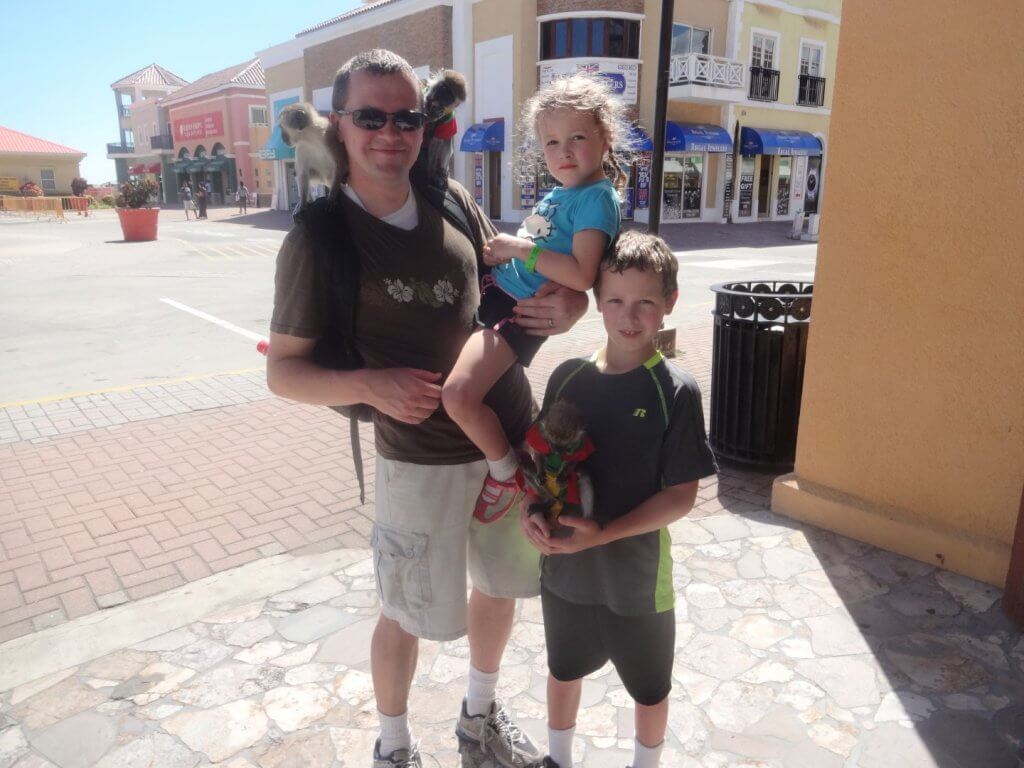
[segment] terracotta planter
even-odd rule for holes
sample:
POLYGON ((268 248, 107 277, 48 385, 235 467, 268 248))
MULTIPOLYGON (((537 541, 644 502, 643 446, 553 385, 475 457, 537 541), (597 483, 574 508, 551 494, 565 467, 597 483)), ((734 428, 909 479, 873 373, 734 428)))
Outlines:
POLYGON ((136 209, 126 208, 116 208, 125 241, 151 241, 157 238, 159 208, 140 208, 136 209))

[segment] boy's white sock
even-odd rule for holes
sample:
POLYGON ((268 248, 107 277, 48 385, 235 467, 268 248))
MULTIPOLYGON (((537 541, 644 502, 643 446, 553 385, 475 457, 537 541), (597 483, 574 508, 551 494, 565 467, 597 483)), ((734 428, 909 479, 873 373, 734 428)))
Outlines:
POLYGON ((488 673, 481 671, 470 665, 469 682, 466 700, 467 714, 471 716, 485 715, 489 713, 492 704, 495 699, 496 687, 499 676, 499 671, 488 673))
POLYGON ((506 455, 500 459, 496 461, 487 460, 491 476, 500 482, 507 482, 513 478, 518 468, 518 460, 514 450, 510 448, 506 455))
POLYGON ((408 711, 400 715, 392 716, 385 715, 378 710, 381 740, 380 749, 380 755, 385 758, 398 749, 411 749, 413 742, 413 736, 408 723, 408 711))
POLYGON ((660 758, 664 745, 664 741, 654 747, 645 747, 639 740, 635 740, 635 750, 633 763, 631 768, 659 768, 660 762, 660 758))
POLYGON ((549 727, 548 730, 549 757, 561 768, 572 768, 573 762, 572 754, 573 742, 575 730, 575 726, 570 728, 562 730, 556 730, 549 727))

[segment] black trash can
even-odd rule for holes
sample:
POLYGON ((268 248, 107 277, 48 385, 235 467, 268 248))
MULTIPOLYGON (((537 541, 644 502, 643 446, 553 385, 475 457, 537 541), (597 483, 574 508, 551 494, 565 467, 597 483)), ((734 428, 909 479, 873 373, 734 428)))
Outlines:
POLYGON ((709 441, 716 456, 726 460, 765 469, 789 469, 794 462, 813 288, 812 282, 773 280, 756 280, 715 285, 714 331, 709 441))

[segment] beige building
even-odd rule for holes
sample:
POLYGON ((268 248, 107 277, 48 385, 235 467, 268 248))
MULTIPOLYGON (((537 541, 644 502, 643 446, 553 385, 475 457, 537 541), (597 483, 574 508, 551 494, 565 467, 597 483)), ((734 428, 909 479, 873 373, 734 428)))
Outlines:
POLYGON ((46 195, 72 195, 71 181, 80 175, 80 162, 87 154, 78 150, 0 126, 0 195, 19 195, 21 186, 27 182, 36 183, 46 195))
POLYGON ((773 510, 1007 589, 1004 605, 1013 604, 1024 621, 1024 297, 1024 230, 1019 209, 1024 189, 1018 170, 1024 163, 1020 142, 1005 139, 1010 128, 1024 122, 1020 85, 1024 78, 1020 41, 1024 25, 1017 0, 992 0, 981 7, 942 0, 921 15, 919 8, 885 0, 858 0, 844 7, 844 36, 836 74, 841 81, 831 127, 830 184, 818 254, 813 308, 794 473, 775 482, 773 510), (972 50, 953 67, 936 70, 932 50, 972 50), (887 146, 884 193, 879 193, 878 171, 865 161, 887 146), (964 136, 976 137, 971 151, 964 151, 964 136), (1014 582, 1006 576, 1015 558, 1014 582))
POLYGON ((187 85, 188 81, 154 63, 123 77, 111 85, 115 100, 119 140, 107 144, 107 158, 115 160, 115 171, 118 184, 125 182, 129 177, 150 179, 161 183, 161 200, 166 203, 177 201, 177 191, 170 165, 174 160, 174 145, 166 109, 161 105, 161 99, 187 85), (162 182, 166 179, 170 182, 165 186, 162 182))
MULTIPOLYGON (((441 66, 454 66, 470 79, 469 101, 457 113, 460 129, 454 176, 469 187, 492 218, 520 221, 552 181, 546 178, 518 179, 515 151, 523 138, 518 119, 524 100, 549 79, 580 70, 603 74, 631 108, 636 125, 633 148, 638 150, 624 207, 625 215, 646 221, 650 200, 650 137, 653 133, 656 61, 661 4, 655 0, 381 0, 299 32, 294 39, 258 53, 264 63, 272 115, 292 101, 306 100, 327 111, 334 72, 352 53, 382 45, 405 56, 420 74, 441 66)), ((830 77, 837 48, 841 0, 698 0, 676 3, 668 113, 663 212, 665 222, 791 219, 800 211, 814 212, 821 199, 832 88, 830 77)), ((291 150, 273 137, 265 151, 276 158, 278 208, 295 202, 291 150)))

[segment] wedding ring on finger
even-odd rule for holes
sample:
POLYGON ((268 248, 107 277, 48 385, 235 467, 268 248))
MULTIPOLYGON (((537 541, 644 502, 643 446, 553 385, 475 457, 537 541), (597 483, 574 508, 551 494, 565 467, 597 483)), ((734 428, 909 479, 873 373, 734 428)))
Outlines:
POLYGON ((554 322, 552 318, 548 318, 548 328, 551 329, 554 327, 554 322))

